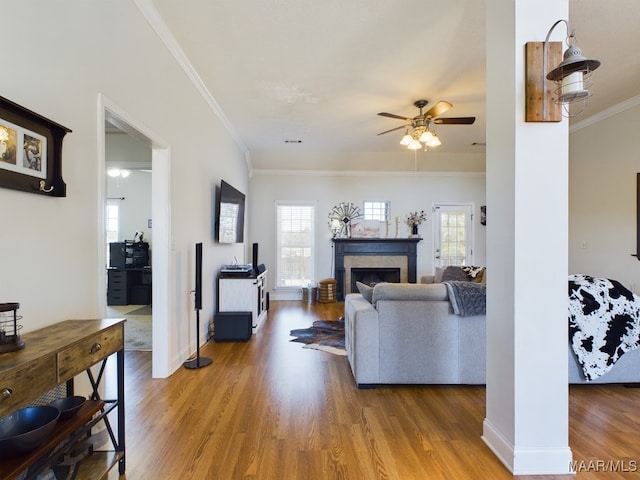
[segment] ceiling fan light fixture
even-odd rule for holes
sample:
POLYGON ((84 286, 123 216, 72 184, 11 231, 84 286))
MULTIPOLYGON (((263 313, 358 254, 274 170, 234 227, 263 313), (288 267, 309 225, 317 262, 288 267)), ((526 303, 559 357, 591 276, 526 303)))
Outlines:
POLYGON ((409 133, 408 129, 407 129, 404 136, 402 138, 400 142, 400 144, 404 146, 408 146, 411 142, 413 139, 413 138, 409 133))
POLYGON ((413 150, 418 150, 418 149, 422 148, 422 144, 417 140, 416 139, 412 139, 410 143, 407 146, 408 149, 413 150))
POLYGON ((399 143, 411 150, 420 150, 423 146, 428 147, 441 145, 441 141, 437 137, 436 133, 430 129, 431 124, 466 125, 470 125, 474 123, 476 117, 459 117, 437 118, 454 106, 448 102, 440 101, 423 114, 422 109, 428 104, 428 100, 419 100, 413 103, 420 111, 419 115, 412 118, 391 113, 383 112, 377 113, 380 116, 402 120, 406 123, 401 126, 384 131, 377 135, 381 135, 405 128, 405 133, 399 143))
POLYGON ((108 170, 107 169, 107 174, 111 177, 115 178, 119 177, 126 178, 131 174, 130 170, 116 168, 112 168, 108 170))
POLYGON ((440 140, 437 136, 435 132, 433 132, 429 139, 426 140, 425 145, 429 147, 434 147, 442 145, 440 140))
POLYGON ((433 138, 434 134, 428 129, 427 129, 420 135, 419 140, 419 141, 424 143, 428 143, 431 138, 433 138))

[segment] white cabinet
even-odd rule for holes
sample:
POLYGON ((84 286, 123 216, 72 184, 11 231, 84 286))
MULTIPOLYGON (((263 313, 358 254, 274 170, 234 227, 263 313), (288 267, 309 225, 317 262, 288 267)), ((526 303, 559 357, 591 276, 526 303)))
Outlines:
POLYGON ((252 331, 255 335, 266 318, 267 312, 267 303, 266 284, 267 272, 266 270, 255 277, 244 277, 220 275, 218 281, 218 312, 252 312, 252 331))

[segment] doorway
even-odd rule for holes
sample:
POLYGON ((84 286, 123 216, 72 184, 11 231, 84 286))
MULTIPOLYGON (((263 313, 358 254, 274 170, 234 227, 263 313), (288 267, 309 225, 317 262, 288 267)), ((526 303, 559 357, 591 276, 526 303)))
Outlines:
POLYGON ((439 267, 469 265, 473 265, 473 220, 473 204, 438 204, 433 207, 434 229, 434 266, 439 267))
MULTIPOLYGON (((153 242, 151 278, 151 297, 153 305, 151 313, 152 377, 157 378, 166 378, 172 372, 169 359, 169 339, 171 334, 168 320, 170 308, 169 288, 170 268, 170 230, 169 145, 104 96, 100 94, 98 98, 98 129, 99 133, 98 150, 98 212, 99 230, 98 263, 100 271, 104 271, 107 264, 105 221, 107 197, 106 182, 106 125, 109 124, 145 145, 151 152, 151 171, 147 173, 151 178, 151 196, 153 200, 151 207, 151 215, 152 223, 148 224, 153 227, 153 242)), ((107 274, 98 276, 99 311, 106 313, 107 274)))
POLYGON ((107 260, 107 318, 125 317, 128 321, 124 324, 125 336, 125 350, 152 351, 152 277, 153 237, 151 209, 152 181, 152 151, 149 146, 126 133, 107 119, 105 123, 105 161, 106 175, 105 232, 105 253, 107 260))

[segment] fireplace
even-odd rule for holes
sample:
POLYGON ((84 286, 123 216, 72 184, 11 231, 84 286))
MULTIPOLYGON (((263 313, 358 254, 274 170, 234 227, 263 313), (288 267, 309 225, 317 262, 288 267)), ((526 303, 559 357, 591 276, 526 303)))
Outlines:
POLYGON ((394 269, 399 271, 399 278, 396 282, 416 283, 417 243, 422 240, 418 238, 395 238, 391 239, 381 238, 335 238, 334 243, 334 251, 336 290, 337 300, 343 300, 347 293, 357 292, 353 278, 352 271, 360 269, 373 269, 377 270, 394 269))
POLYGON ((360 282, 369 286, 373 286, 378 283, 399 283, 401 279, 401 268, 351 268, 351 291, 353 292, 357 291, 356 282, 360 282))

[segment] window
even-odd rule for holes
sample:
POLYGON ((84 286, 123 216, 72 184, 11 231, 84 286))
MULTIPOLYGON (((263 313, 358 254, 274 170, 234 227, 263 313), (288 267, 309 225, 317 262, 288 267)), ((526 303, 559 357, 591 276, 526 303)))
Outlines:
POLYGON ((450 265, 454 266, 473 265, 473 256, 472 213, 472 205, 438 205, 433 208, 434 213, 435 247, 435 266, 445 267, 450 265))
POLYGON ((110 265, 110 253, 109 244, 112 242, 117 242, 119 234, 119 206, 117 202, 112 200, 107 201, 105 216, 106 244, 106 259, 107 265, 110 265))
POLYGON ((389 215, 389 202, 373 201, 364 201, 363 207, 364 209, 364 220, 377 220, 385 222, 388 221, 389 215))
POLYGON ((311 204, 293 204, 277 203, 277 254, 276 277, 276 287, 284 288, 289 287, 302 287, 314 282, 314 257, 315 253, 314 240, 315 206, 311 204))

